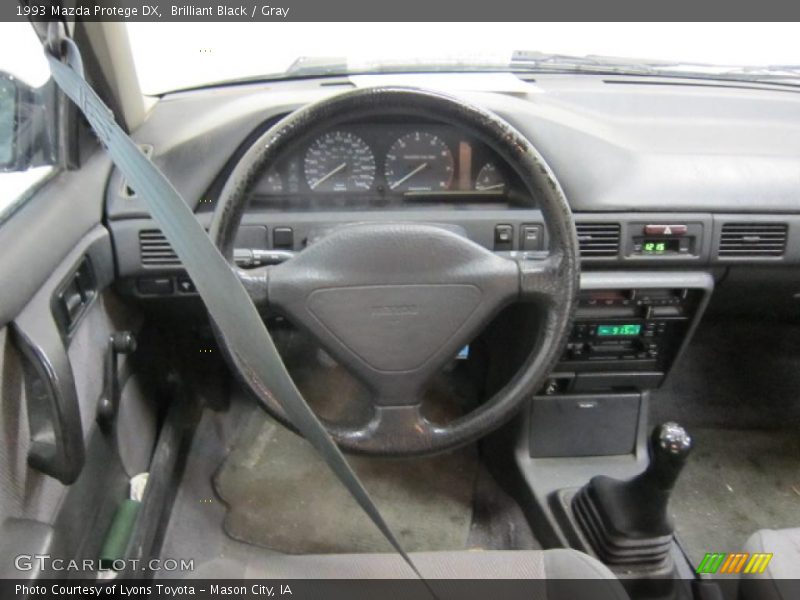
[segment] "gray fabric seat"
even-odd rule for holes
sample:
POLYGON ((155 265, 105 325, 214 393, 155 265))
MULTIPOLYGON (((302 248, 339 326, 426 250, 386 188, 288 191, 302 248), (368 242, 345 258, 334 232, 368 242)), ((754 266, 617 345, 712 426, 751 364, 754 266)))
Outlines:
POLYGON ((760 574, 744 574, 740 583, 740 597, 744 600, 784 600, 800 598, 800 528, 777 530, 759 530, 750 537, 743 550, 749 553, 769 553, 773 555, 765 571, 760 574))
MULTIPOLYGON (((479 551, 423 552, 410 555, 425 579, 520 579, 547 580, 548 586, 540 586, 541 593, 536 598, 543 600, 579 600, 584 597, 594 600, 627 600, 628 596, 620 583, 607 567, 589 555, 570 549, 555 549, 543 551, 479 551), (582 580, 593 579, 590 585, 576 581, 567 582, 550 585, 553 580, 582 580), (586 590, 585 597, 580 591, 586 590)), ((203 564, 191 576, 203 578, 332 579, 411 579, 416 577, 398 554, 361 554, 299 555, 274 554, 264 555, 259 553, 243 564, 239 561, 216 559, 203 564)))

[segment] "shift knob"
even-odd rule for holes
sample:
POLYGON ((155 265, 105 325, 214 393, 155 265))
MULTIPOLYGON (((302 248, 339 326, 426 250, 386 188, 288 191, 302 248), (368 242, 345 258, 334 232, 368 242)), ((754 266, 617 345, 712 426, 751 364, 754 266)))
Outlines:
POLYGON ((652 440, 657 448, 675 456, 681 456, 685 458, 692 449, 692 439, 683 427, 674 422, 667 422, 653 429, 652 440))
POLYGON ((672 489, 693 447, 692 439, 683 427, 673 422, 667 422, 655 427, 651 435, 649 448, 650 456, 650 462, 646 470, 639 478, 663 491, 668 491, 672 489))

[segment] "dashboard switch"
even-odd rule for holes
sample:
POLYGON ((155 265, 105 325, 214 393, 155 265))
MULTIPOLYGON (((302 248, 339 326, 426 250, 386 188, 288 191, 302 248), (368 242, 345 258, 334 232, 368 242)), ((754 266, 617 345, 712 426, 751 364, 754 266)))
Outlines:
POLYGON ((682 236, 686 234, 688 229, 686 225, 682 224, 650 224, 644 226, 644 234, 650 236, 654 235, 665 236, 682 236))
POLYGON ((195 293, 197 291, 192 280, 187 276, 177 276, 176 282, 177 288, 179 292, 188 294, 195 293))
POLYGON ((293 232, 292 228, 286 227, 277 227, 273 229, 273 248, 278 249, 286 249, 290 250, 294 248, 293 232))
POLYGON ((494 238, 494 249, 498 251, 512 250, 514 234, 513 231, 513 226, 508 224, 495 225, 494 238))
POLYGON ((521 226, 521 232, 520 249, 524 251, 533 251, 542 249, 542 227, 539 225, 534 225, 526 224, 521 226))
POLYGON ((140 278, 137 282, 137 288, 140 293, 146 295, 168 295, 173 293, 173 282, 171 278, 167 277, 159 277, 157 278, 140 278))

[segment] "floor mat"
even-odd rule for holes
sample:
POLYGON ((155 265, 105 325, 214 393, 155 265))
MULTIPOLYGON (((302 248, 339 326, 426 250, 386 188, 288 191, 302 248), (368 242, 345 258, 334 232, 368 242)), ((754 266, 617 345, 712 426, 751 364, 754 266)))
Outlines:
POLYGON ((728 552, 741 551, 746 540, 755 531, 762 528, 783 528, 800 526, 800 434, 795 431, 765 431, 710 429, 692 429, 695 448, 672 496, 670 507, 675 517, 677 535, 696 566, 706 552, 728 552))
MULTIPOLYGON (((391 547, 308 443, 259 412, 253 412, 254 416, 244 428, 236 444, 215 477, 215 489, 228 508, 224 523, 226 533, 234 539, 289 554, 391 551, 391 547)), ((462 549, 467 545, 473 509, 473 495, 479 463, 476 448, 470 447, 453 453, 412 460, 379 459, 349 455, 348 460, 359 476, 406 551, 462 549)))
POLYGON ((471 550, 532 550, 541 548, 530 527, 519 504, 505 491, 498 484, 489 472, 485 465, 481 465, 477 478, 473 503, 472 521, 466 547, 471 550))
POLYGON ((763 429, 794 430, 800 433, 800 326, 773 322, 721 321, 701 324, 686 353, 678 362, 663 388, 651 393, 651 421, 655 424, 673 419, 691 430, 698 428, 742 429, 747 430, 763 429))

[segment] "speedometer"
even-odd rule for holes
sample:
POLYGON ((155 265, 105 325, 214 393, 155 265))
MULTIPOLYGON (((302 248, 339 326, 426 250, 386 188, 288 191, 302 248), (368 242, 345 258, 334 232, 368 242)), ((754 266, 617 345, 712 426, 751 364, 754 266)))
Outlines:
POLYGON ((316 192, 332 192, 365 191, 370 190, 375 179, 376 165, 373 153, 369 146, 357 135, 344 131, 333 131, 324 134, 315 140, 306 152, 304 166, 306 181, 310 189, 316 192))
POLYGON ((385 170, 386 178, 390 190, 399 191, 443 191, 449 188, 453 179, 454 163, 452 154, 446 143, 440 138, 430 133, 415 131, 401 137, 393 143, 387 154, 385 170))

